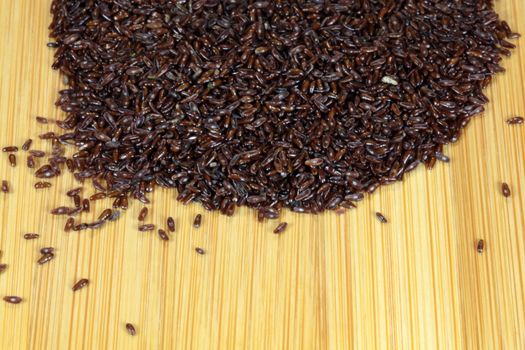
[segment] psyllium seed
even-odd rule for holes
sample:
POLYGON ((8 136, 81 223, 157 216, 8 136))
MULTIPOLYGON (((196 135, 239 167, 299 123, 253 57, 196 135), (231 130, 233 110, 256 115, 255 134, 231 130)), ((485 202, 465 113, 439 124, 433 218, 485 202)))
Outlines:
POLYGON ((27 161, 26 163, 27 167, 31 169, 35 168, 35 162, 34 157, 30 155, 30 156, 27 157, 27 161))
POLYGON ((6 180, 2 180, 1 189, 2 192, 4 193, 8 193, 9 191, 9 186, 7 181, 6 180))
POLYGON ((64 231, 67 232, 71 231, 71 230, 74 226, 74 219, 72 218, 68 218, 64 227, 64 231))
POLYGON ((21 298, 17 296, 6 296, 2 299, 7 303, 14 304, 18 304, 22 302, 22 298, 21 298))
POLYGON ((76 196, 81 192, 82 188, 83 187, 79 187, 72 189, 67 192, 66 195, 69 197, 74 197, 76 196))
POLYGON ((288 225, 288 223, 287 222, 283 222, 279 224, 278 225, 274 230, 273 233, 278 234, 280 234, 284 232, 288 225))
POLYGON ((27 233, 23 235, 23 238, 27 240, 31 240, 36 239, 40 237, 40 235, 35 233, 27 233))
POLYGON ((51 183, 47 182, 37 182, 36 184, 35 182, 34 188, 37 189, 42 189, 49 188, 53 185, 51 183))
POLYGON ((196 246, 195 250, 198 254, 203 255, 206 253, 204 249, 197 247, 196 246))
POLYGON ((507 119, 507 124, 512 125, 520 125, 524 123, 524 118, 519 116, 518 116, 516 117, 515 117, 507 119))
POLYGON ((52 260, 55 257, 53 253, 47 253, 49 254, 44 254, 38 259, 37 263, 41 265, 45 264, 52 260))
POLYGON ((169 237, 165 230, 161 229, 158 229, 158 234, 160 239, 166 241, 170 240, 169 239, 169 237))
POLYGON ((199 228, 201 225, 202 220, 202 216, 201 214, 197 214, 195 218, 194 217, 193 225, 195 228, 199 228))
POLYGON ((48 124, 49 122, 50 121, 46 118, 39 116, 38 116, 35 118, 38 123, 44 124, 48 124))
POLYGON ((113 212, 111 209, 106 209, 99 215, 98 220, 102 221, 106 221, 107 220, 112 216, 113 212))
POLYGON ((127 323, 125 326, 127 331, 129 335, 134 336, 136 335, 136 330, 134 326, 130 323, 127 323))
POLYGON ((511 193, 511 191, 509 185, 507 183, 503 182, 501 186, 501 190, 504 197, 510 197, 511 193))
POLYGON ((388 221, 386 217, 381 213, 380 212, 376 212, 376 214, 375 214, 378 220, 382 223, 387 223, 388 221))
POLYGON ((54 215, 67 215, 70 213, 70 209, 69 207, 61 206, 62 207, 58 207, 51 210, 51 214, 54 215))
POLYGON ((0 264, 0 274, 2 273, 7 269, 8 265, 6 264, 0 264))
POLYGON ((53 248, 55 247, 45 247, 40 249, 40 253, 44 255, 46 254, 53 253, 55 249, 53 248))
POLYGON ((16 156, 13 154, 9 154, 9 162, 11 166, 12 167, 16 167, 16 156))
POLYGON ((2 149, 3 152, 16 152, 18 151, 18 147, 14 146, 7 146, 2 149))
POLYGON ((26 140, 22 146, 22 150, 27 151, 30 149, 32 143, 32 139, 27 139, 29 140, 26 140))
POLYGON ((153 231, 155 229, 155 225, 153 224, 143 224, 145 225, 140 225, 138 229, 139 229, 140 232, 153 231))
POLYGON ((144 221, 144 220, 146 217, 148 213, 148 209, 149 208, 145 207, 144 208, 143 207, 139 213, 138 218, 139 221, 144 221))
POLYGON ((89 212, 90 210, 90 203, 89 198, 88 200, 87 198, 82 201, 82 208, 84 212, 89 212))
POLYGON ((484 240, 482 239, 480 239, 477 244, 477 252, 479 253, 483 253, 484 251, 484 240))
POLYGON ((72 289, 74 292, 79 290, 89 285, 89 280, 84 278, 82 279, 81 279, 73 285, 72 289))
POLYGON ((174 231, 175 233, 175 223, 173 218, 172 217, 168 217, 167 222, 167 226, 169 231, 173 233, 174 231))

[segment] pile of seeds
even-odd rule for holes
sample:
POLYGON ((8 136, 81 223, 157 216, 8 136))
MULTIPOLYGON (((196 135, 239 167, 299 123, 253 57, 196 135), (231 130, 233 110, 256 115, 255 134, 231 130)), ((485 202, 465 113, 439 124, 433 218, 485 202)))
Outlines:
MULTIPOLYGON (((57 103, 68 115, 57 124, 66 131, 62 135, 50 133, 40 136, 58 143, 75 145, 77 151, 70 160, 57 151, 55 163, 42 166, 35 174, 43 179, 60 175, 60 167, 65 163, 78 180, 95 179, 107 196, 115 198, 115 207, 126 206, 128 196, 148 203, 147 195, 156 185, 178 189, 178 199, 184 203, 199 201, 205 208, 232 215, 236 206, 244 205, 259 209, 261 218, 277 218, 283 206, 298 212, 316 213, 326 209, 348 208, 381 185, 392 183, 423 162, 431 169, 436 160, 449 161, 442 151, 445 144, 456 141, 472 117, 482 112, 488 100, 482 91, 496 73, 504 71, 499 62, 515 46, 506 39, 519 37, 493 10, 492 0, 415 0, 326 1, 140 0, 87 1, 53 0, 52 7, 53 21, 50 27, 56 50, 54 66, 67 77, 68 89, 61 91, 57 103)), ((143 230, 155 229, 145 224, 143 230)))

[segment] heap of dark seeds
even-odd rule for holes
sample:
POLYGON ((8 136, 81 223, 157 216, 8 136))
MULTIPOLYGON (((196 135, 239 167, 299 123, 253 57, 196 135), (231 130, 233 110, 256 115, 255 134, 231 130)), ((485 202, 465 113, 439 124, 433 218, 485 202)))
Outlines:
MULTIPOLYGON (((325 209, 347 208, 380 185, 392 183, 423 162, 431 169, 437 159, 448 159, 442 153, 444 144, 456 141, 472 117, 484 111, 488 99, 482 92, 496 73, 504 71, 499 63, 515 46, 505 39, 518 37, 494 11, 491 0, 405 0, 329 1, 137 0, 53 0, 51 35, 57 42, 49 46, 57 48, 53 67, 66 75, 69 88, 60 92, 57 103, 68 115, 57 123, 66 133, 40 136, 78 147, 76 154, 65 162, 78 180, 95 179, 105 187, 108 196, 116 198, 116 207, 130 196, 146 203, 154 185, 176 188, 180 202, 199 201, 205 208, 232 215, 236 206, 244 205, 259 209, 263 218, 276 218, 283 206, 298 212, 319 212, 325 209)), ((59 175, 62 163, 46 165, 37 174, 47 178, 59 175)))

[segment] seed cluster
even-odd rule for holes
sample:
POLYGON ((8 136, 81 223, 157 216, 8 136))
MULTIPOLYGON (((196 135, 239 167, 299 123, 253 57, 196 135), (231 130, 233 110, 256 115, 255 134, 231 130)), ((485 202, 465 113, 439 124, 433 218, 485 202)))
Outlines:
MULTIPOLYGON (((134 197, 148 204, 147 194, 156 185, 177 188, 181 202, 199 201, 205 208, 232 215, 236 206, 245 205, 261 210, 263 218, 276 218, 284 206, 298 212, 319 212, 326 209, 350 208, 360 195, 397 180, 423 162, 431 169, 436 160, 449 161, 442 153, 444 144, 455 141, 473 116, 482 112, 488 100, 482 91, 495 74, 504 70, 499 63, 515 46, 505 39, 518 37, 493 10, 491 0, 436 1, 368 1, 342 2, 286 0, 274 1, 89 1, 53 0, 51 33, 57 48, 53 67, 65 74, 70 88, 61 91, 57 103, 68 115, 56 124, 67 131, 60 136, 50 132, 40 136, 78 147, 68 166, 78 180, 93 179, 105 183, 106 190, 120 198, 134 197)), ((47 178, 58 175, 57 168, 50 166, 38 171, 47 178)))

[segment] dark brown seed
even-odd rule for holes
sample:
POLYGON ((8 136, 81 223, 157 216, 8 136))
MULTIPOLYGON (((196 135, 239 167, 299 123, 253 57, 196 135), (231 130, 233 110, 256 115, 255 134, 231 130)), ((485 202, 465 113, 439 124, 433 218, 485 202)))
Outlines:
POLYGON ((171 232, 175 232, 175 222, 173 218, 172 217, 168 217, 167 222, 167 226, 169 231, 171 232))
POLYGON ((148 209, 149 208, 145 207, 144 208, 143 207, 139 213, 138 218, 139 221, 144 221, 144 220, 146 217, 148 213, 148 209))
POLYGON ((145 225, 140 225, 138 229, 140 229, 138 230, 142 232, 149 231, 153 231, 155 229, 155 225, 153 224, 143 224, 145 225))
POLYGON ((22 146, 22 150, 27 151, 30 149, 32 143, 32 139, 27 139, 29 140, 26 140, 22 146))
POLYGON ((45 152, 38 150, 30 150, 29 153, 31 156, 38 158, 41 158, 45 156, 46 154, 45 152))
POLYGON ((23 238, 27 240, 29 240, 36 239, 40 237, 40 235, 35 233, 26 233, 28 234, 24 234, 23 238))
POLYGON ((56 132, 46 132, 48 133, 40 134, 39 137, 40 139, 47 140, 54 139, 58 136, 54 133, 56 132))
POLYGON ((75 224, 74 223, 74 219, 72 218, 68 218, 64 227, 64 231, 66 232, 70 232, 72 228, 73 228, 75 224))
POLYGON ((482 239, 480 239, 477 244, 477 252, 479 253, 483 253, 484 251, 484 240, 482 239))
POLYGON ((503 182, 501 187, 502 193, 504 197, 510 197, 511 195, 511 191, 509 185, 507 183, 503 182))
POLYGON ((42 189, 49 188, 53 185, 51 183, 47 182, 37 182, 36 184, 35 182, 34 188, 37 189, 42 189))
POLYGON ((1 189, 2 192, 4 193, 8 193, 9 191, 9 186, 7 181, 6 180, 2 180, 1 189))
POLYGON ((12 167, 16 167, 16 156, 13 154, 9 154, 9 160, 10 164, 12 167))
POLYGON ((524 118, 519 116, 515 117, 513 117, 506 120, 507 124, 512 125, 519 125, 524 123, 524 118))
POLYGON ((195 228, 199 228, 201 225, 202 220, 202 216, 201 214, 197 214, 195 218, 194 217, 193 225, 195 228))
POLYGON ((7 269, 8 265, 6 264, 0 264, 0 274, 2 273, 7 269))
POLYGON ((134 326, 130 323, 126 323, 126 327, 125 325, 127 331, 129 335, 134 336, 136 335, 136 330, 134 326))
POLYGON ((169 237, 165 230, 161 229, 158 229, 158 234, 161 240, 168 241, 169 239, 169 237))
POLYGON ((49 254, 44 254, 38 259, 37 263, 41 265, 45 264, 52 260, 55 257, 53 253, 47 253, 49 254))
POLYGON ((446 163, 450 162, 450 158, 449 157, 445 155, 440 152, 435 152, 435 157, 436 159, 446 163))
POLYGON ((95 194, 94 194, 89 197, 90 201, 93 201, 102 199, 106 198, 107 195, 104 193, 97 193, 95 194))
POLYGON ((78 195, 82 190, 82 187, 78 187, 73 189, 72 189, 67 192, 66 195, 69 197, 74 197, 78 195))
POLYGON ((109 219, 112 216, 113 212, 111 209, 105 209, 100 215, 98 218, 98 220, 104 221, 109 219))
POLYGON ((84 278, 78 281, 73 285, 72 290, 75 292, 89 285, 89 280, 84 278))
POLYGON ((54 252, 54 248, 52 247, 45 247, 40 249, 40 253, 44 255, 47 254, 53 253, 54 252))
POLYGON ((31 155, 27 157, 27 161, 26 163, 28 168, 32 169, 35 168, 35 161, 33 157, 33 155, 32 157, 31 155))
POLYGON ((22 298, 21 298, 17 296, 7 296, 3 297, 3 300, 8 303, 13 304, 18 304, 22 302, 22 298))
POLYGON ((70 213, 70 209, 69 207, 61 206, 62 207, 58 207, 51 210, 51 214, 54 215, 67 215, 70 213))
POLYGON ((203 255, 206 253, 204 249, 197 247, 196 246, 195 250, 198 254, 203 255))
POLYGON ((49 122, 50 121, 46 118, 39 116, 38 116, 35 118, 38 123, 44 124, 48 124, 49 122))
POLYGON ((273 233, 276 234, 280 234, 284 232, 288 225, 288 223, 287 222, 283 222, 279 224, 278 225, 274 230, 273 233))
POLYGON ((72 231, 80 231, 85 230, 90 227, 89 226, 87 223, 82 223, 74 225, 72 229, 74 230, 72 231))
POLYGON ((378 220, 382 223, 388 223, 388 221, 385 216, 381 213, 380 212, 376 212, 376 216, 378 220))
POLYGON ((85 212, 89 212, 90 210, 90 203, 89 198, 88 200, 87 198, 82 201, 82 210, 85 212))
POLYGON ((82 202, 80 201, 82 201, 81 197, 77 194, 73 196, 73 198, 74 204, 76 208, 81 208, 82 204, 82 202))
POLYGON ((49 42, 45 45, 47 45, 47 47, 52 48, 58 48, 59 46, 59 44, 55 42, 49 42))
POLYGON ((56 176, 60 173, 55 168, 51 167, 51 165, 46 164, 40 168, 35 172, 35 176, 38 178, 51 178, 56 176))
POLYGON ((18 147, 14 146, 7 146, 2 149, 3 152, 16 152, 18 151, 18 147))

